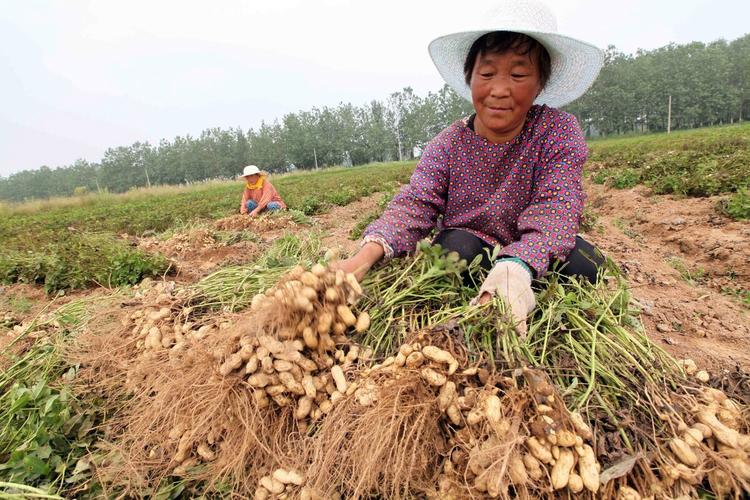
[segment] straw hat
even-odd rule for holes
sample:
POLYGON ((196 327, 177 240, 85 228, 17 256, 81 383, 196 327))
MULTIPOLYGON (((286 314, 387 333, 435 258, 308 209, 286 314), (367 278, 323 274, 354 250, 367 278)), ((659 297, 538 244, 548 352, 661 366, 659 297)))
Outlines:
POLYGON ((252 175, 261 173, 260 169, 257 166, 253 165, 249 165, 244 167, 243 172, 242 174, 238 175, 238 177, 244 177, 252 175))
POLYGON ((437 38, 429 44, 429 53, 442 77, 459 95, 471 101, 471 91, 465 82, 463 70, 466 57, 472 45, 480 36, 495 31, 511 31, 525 34, 535 39, 543 45, 549 53, 551 61, 551 74, 546 86, 537 98, 534 104, 546 104, 553 107, 560 107, 580 97, 595 80, 603 64, 605 54, 598 47, 583 41, 557 33, 557 22, 555 16, 547 6, 538 0, 503 0, 500 5, 486 15, 479 18, 484 28, 454 33, 437 38))

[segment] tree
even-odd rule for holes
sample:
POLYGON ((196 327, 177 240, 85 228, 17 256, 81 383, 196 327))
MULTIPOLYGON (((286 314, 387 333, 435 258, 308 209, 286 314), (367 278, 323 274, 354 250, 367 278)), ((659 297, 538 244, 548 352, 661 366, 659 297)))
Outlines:
MULTIPOLYGON (((118 192, 150 184, 173 184, 215 178, 234 177, 242 166, 252 162, 269 171, 284 170, 290 162, 302 168, 337 165, 412 158, 414 147, 422 148, 443 129, 456 120, 473 112, 471 104, 446 86, 421 98, 409 86, 393 93, 383 102, 374 100, 362 106, 342 103, 335 107, 314 108, 285 115, 280 122, 264 123, 256 130, 210 128, 196 137, 179 135, 171 141, 164 139, 155 147, 142 142, 108 149, 99 164, 80 159, 67 166, 18 172, 0 180, 0 199, 18 201, 26 199, 71 195, 77 187, 118 192)), ((586 94, 564 108, 576 116, 587 135, 663 131, 667 126, 667 101, 672 97, 672 128, 687 128, 749 119, 750 111, 750 34, 728 43, 722 40, 706 44, 699 42, 680 45, 672 44, 650 51, 642 50, 633 55, 624 54, 611 45, 605 52, 605 62, 599 77, 586 94)))
POLYGON ((750 118, 750 34, 735 40, 729 44, 730 75, 729 80, 730 85, 737 90, 737 100, 735 103, 735 107, 731 116, 736 116, 739 121, 750 118))
POLYGON ((132 187, 146 187, 150 182, 147 169, 150 157, 153 153, 152 147, 147 143, 136 142, 132 146, 113 148, 106 150, 101 163, 101 170, 102 186, 113 192, 122 192, 132 187))

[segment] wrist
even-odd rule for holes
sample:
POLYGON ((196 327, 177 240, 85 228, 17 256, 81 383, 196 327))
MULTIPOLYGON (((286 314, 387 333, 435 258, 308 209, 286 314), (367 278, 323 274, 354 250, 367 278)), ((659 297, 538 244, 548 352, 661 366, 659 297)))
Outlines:
POLYGON ((362 247, 370 243, 374 243, 380 246, 383 252, 383 254, 379 257, 386 260, 394 257, 394 253, 393 249, 383 236, 376 234, 371 234, 364 237, 361 247, 362 247))
POLYGON ((517 257, 503 257, 495 260, 495 265, 499 264, 504 262, 517 264, 519 266, 527 272, 531 280, 535 279, 534 273, 530 266, 521 259, 517 257))

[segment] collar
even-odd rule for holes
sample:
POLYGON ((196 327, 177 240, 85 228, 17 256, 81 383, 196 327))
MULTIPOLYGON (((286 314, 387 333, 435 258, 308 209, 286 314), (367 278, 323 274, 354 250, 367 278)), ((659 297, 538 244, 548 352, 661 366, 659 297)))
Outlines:
POLYGON ((246 188, 252 190, 261 188, 263 184, 264 178, 265 177, 261 176, 259 178, 254 184, 246 183, 246 188))

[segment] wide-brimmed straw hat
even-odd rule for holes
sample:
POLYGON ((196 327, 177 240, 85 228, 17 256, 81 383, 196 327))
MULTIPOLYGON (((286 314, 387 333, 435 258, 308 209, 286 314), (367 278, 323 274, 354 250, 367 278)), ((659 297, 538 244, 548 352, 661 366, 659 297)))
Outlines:
POLYGON ((244 177, 256 174, 260 174, 262 172, 261 171, 257 166, 253 165, 244 166, 243 173, 238 175, 238 177, 244 177))
POLYGON ((603 64, 604 54, 602 50, 592 44, 558 33, 556 18, 547 5, 537 0, 505 0, 487 15, 481 18, 482 28, 454 33, 437 38, 429 44, 429 52, 439 72, 444 79, 459 95, 471 101, 471 91, 465 80, 463 69, 466 58, 472 45, 479 37, 494 31, 511 31, 525 34, 537 40, 547 49, 551 60, 551 73, 548 82, 534 103, 558 107, 571 102, 584 94, 596 78, 603 64))

